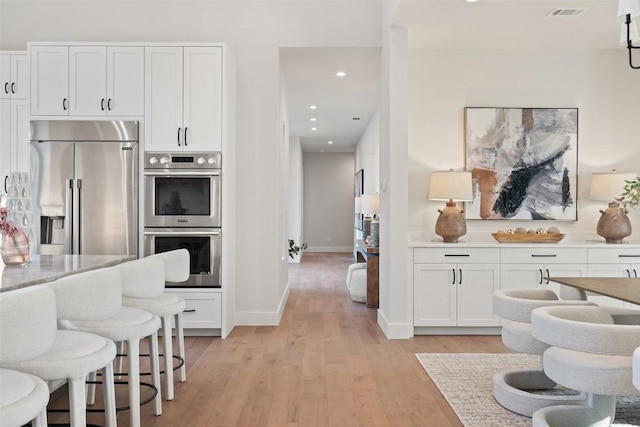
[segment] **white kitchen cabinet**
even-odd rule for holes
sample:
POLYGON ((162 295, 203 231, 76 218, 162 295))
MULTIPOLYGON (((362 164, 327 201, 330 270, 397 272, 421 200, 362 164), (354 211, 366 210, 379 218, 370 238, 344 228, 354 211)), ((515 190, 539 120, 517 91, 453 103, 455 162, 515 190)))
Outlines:
POLYGON ((147 151, 222 151, 222 47, 196 46, 177 47, 145 47, 145 90, 146 94, 145 115, 145 142, 147 151))
POLYGON ((63 46, 36 46, 31 46, 32 84, 32 115, 106 116, 142 116, 144 112, 144 48, 135 46, 87 46, 83 45, 63 46))
POLYGON ((28 120, 29 116, 28 105, 28 100, 24 99, 0 99, 0 175, 2 191, 6 191, 8 185, 7 180, 10 173, 19 171, 24 172, 29 172, 29 127, 28 120))
POLYGON ((202 289, 194 288, 170 288, 165 291, 184 299, 186 304, 183 314, 183 327, 188 335, 188 330, 201 330, 199 331, 194 331, 193 335, 204 335, 219 336, 222 325, 222 291, 219 289, 214 289, 206 288, 202 289))
POLYGON ((29 60, 26 52, 16 52, 7 53, 0 53, 0 99, 28 99, 29 93, 29 60))
POLYGON ((499 318, 493 314, 492 301, 493 292, 500 287, 500 249, 453 248, 449 249, 437 248, 415 248, 414 253, 414 326, 439 327, 456 327, 499 326, 499 318))

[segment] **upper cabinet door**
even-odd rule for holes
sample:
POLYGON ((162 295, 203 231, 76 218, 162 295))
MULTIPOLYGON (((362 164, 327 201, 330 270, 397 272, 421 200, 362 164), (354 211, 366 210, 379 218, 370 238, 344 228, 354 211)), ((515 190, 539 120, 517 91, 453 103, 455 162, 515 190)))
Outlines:
POLYGON ((182 121, 183 97, 183 47, 147 47, 145 51, 145 143, 147 151, 173 151, 182 150, 184 144, 183 137, 184 131, 182 121))
POLYGON ((0 99, 7 99, 11 98, 11 54, 0 54, 0 99))
POLYGON ((184 47, 184 130, 185 150, 200 151, 221 151, 222 147, 222 47, 184 47))
POLYGON ((30 73, 28 56, 25 52, 24 54, 12 54, 10 63, 11 73, 11 82, 9 86, 12 99, 29 99, 29 77, 30 73))
POLYGON ((69 51, 67 46, 32 46, 30 51, 31 67, 31 115, 68 115, 69 101, 68 97, 69 87, 68 75, 69 55, 69 51))
POLYGON ((142 116, 144 112, 144 47, 107 47, 106 56, 107 64, 106 73, 107 105, 106 109, 107 115, 122 116, 142 116))
POLYGON ((106 47, 102 46, 70 46, 69 51, 69 98, 70 102, 69 115, 77 116, 88 115, 105 115, 107 107, 106 90, 106 47))

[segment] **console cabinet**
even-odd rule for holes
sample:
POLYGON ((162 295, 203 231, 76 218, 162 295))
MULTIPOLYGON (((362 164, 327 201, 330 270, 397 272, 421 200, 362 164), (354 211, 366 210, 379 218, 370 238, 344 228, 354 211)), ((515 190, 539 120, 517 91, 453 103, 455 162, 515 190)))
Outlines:
POLYGON ((459 326, 500 326, 499 318, 493 314, 492 293, 500 287, 500 249, 487 249, 453 248, 449 249, 431 248, 415 248, 414 253, 414 326, 442 327, 459 326))
POLYGON ((222 46, 205 46, 165 47, 159 46, 145 48, 145 89, 146 93, 145 116, 146 151, 222 151, 222 46))
POLYGON ((137 46, 72 45, 68 46, 42 45, 30 45, 31 71, 31 114, 35 116, 142 116, 144 112, 144 48, 137 46))
MULTIPOLYGON (((635 278, 640 277, 640 248, 635 249, 631 248, 616 248, 606 249, 593 248, 588 250, 589 267, 588 272, 589 277, 612 277, 635 278)), ((592 294, 587 297, 597 304, 622 307, 630 307, 634 305, 611 298, 592 294)))
POLYGON ((220 336, 220 330, 222 326, 222 290, 207 288, 202 289, 194 288, 168 288, 167 292, 184 299, 186 304, 183 314, 183 327, 187 334, 200 335, 220 336))

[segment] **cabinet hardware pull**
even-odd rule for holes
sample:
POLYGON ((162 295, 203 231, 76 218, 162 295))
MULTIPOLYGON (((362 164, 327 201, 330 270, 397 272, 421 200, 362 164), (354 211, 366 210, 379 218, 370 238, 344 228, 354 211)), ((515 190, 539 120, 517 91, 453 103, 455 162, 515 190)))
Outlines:
POLYGON ((67 98, 63 98, 63 104, 62 102, 63 110, 66 111, 67 109, 67 98))
POLYGON ((180 141, 180 135, 181 127, 179 127, 178 130, 177 138, 178 146, 181 146, 180 141))
POLYGON ((531 254, 531 257, 557 257, 557 254, 531 254))
POLYGON ((549 276, 550 278, 550 274, 548 269, 545 269, 546 273, 546 284, 548 285, 550 281, 549 276))
POLYGON ((635 269, 633 270, 635 278, 638 278, 637 270, 635 269))
POLYGON ((101 99, 101 110, 104 111, 105 111, 105 107, 104 102, 105 104, 105 99, 103 99, 105 98, 101 99))
POLYGON ((8 193, 7 184, 7 182, 9 177, 10 176, 6 175, 4 181, 4 189, 5 193, 8 193))
POLYGON ((187 144, 187 133, 188 127, 185 127, 184 132, 184 145, 186 148, 187 144))
POLYGON ((543 273, 542 269, 539 269, 540 277, 539 284, 542 285, 543 281, 543 273))
POLYGON ((455 269, 456 268, 452 269, 453 273, 453 279, 452 284, 455 285, 456 283, 456 273, 455 269))
POLYGON ((640 256, 640 255, 628 254, 619 254, 618 257, 623 258, 639 258, 640 256))
POLYGON ((628 278, 631 278, 631 274, 629 269, 626 269, 627 274, 628 278))
POLYGON ((5 88, 5 93, 8 94, 9 92, 9 83, 7 82, 6 81, 4 86, 5 88))
POLYGON ((460 284, 461 286, 462 282, 462 269, 459 269, 460 276, 458 284, 460 284))
POLYGON ((467 254, 446 254, 443 256, 448 257, 468 257, 471 255, 467 254))
POLYGON ((112 100, 110 97, 107 102, 107 108, 110 112, 112 108, 111 105, 112 100))
POLYGON ((14 81, 11 85, 11 93, 13 94, 17 93, 15 91, 15 83, 14 81))
POLYGON ((191 313, 196 312, 196 309, 187 309, 183 310, 183 313, 191 313))

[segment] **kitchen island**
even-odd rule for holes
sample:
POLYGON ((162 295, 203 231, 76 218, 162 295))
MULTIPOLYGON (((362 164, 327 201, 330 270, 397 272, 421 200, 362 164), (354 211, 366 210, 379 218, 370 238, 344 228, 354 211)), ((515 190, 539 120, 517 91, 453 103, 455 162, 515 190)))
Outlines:
POLYGON ((50 282, 69 275, 111 266, 135 259, 136 257, 132 255, 35 255, 30 258, 29 262, 22 266, 8 266, 0 263, 0 292, 4 292, 43 283, 50 282))

